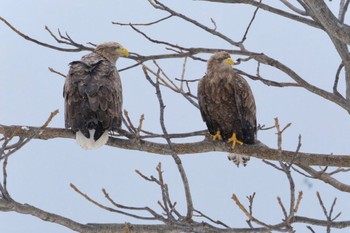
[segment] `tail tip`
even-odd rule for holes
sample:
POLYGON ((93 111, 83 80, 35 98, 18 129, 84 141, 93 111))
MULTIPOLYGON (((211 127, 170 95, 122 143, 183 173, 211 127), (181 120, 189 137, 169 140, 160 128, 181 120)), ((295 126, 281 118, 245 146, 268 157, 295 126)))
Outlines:
POLYGON ((94 137, 95 130, 91 129, 93 130, 89 130, 90 136, 89 138, 85 137, 83 133, 81 131, 77 131, 76 134, 76 141, 82 148, 86 150, 89 149, 95 149, 99 148, 107 143, 108 139, 108 131, 105 131, 97 141, 95 141, 93 135, 94 137))
POLYGON ((231 152, 228 156, 228 159, 234 163, 238 168, 240 164, 243 164, 244 167, 246 167, 250 159, 250 156, 243 155, 232 153, 231 152))

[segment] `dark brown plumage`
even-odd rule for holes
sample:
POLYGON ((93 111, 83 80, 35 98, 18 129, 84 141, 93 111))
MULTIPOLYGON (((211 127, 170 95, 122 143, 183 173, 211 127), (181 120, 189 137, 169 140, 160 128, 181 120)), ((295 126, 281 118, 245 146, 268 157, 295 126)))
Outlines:
POLYGON ((198 85, 198 97, 199 105, 202 117, 206 124, 211 135, 216 135, 214 139, 221 137, 223 140, 233 142, 233 149, 236 143, 254 144, 256 139, 256 109, 254 97, 250 88, 246 80, 237 73, 232 67, 233 61, 227 52, 218 52, 211 56, 208 62, 207 71, 206 75, 201 79, 198 85), (237 139, 231 138, 234 133, 237 139), (216 133, 220 131, 220 136, 216 133))
POLYGON ((80 61, 74 61, 70 63, 70 69, 65 81, 63 94, 65 101, 65 128, 71 128, 76 134, 77 143, 85 149, 99 147, 106 143, 108 139, 108 131, 117 129, 121 127, 122 115, 122 87, 119 75, 115 64, 119 56, 128 56, 128 51, 119 44, 115 42, 108 42, 97 46, 93 52, 82 57, 80 61))

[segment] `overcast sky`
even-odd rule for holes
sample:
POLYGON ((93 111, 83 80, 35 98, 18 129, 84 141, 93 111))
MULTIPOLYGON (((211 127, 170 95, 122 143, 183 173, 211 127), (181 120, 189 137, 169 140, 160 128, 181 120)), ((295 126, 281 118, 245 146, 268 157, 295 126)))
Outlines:
MULTIPOLYGON (((156 175, 155 166, 161 162, 173 200, 178 202, 179 210, 185 210, 185 200, 180 177, 175 164, 170 157, 135 151, 129 151, 105 146, 97 150, 84 151, 71 139, 53 139, 48 141, 34 140, 10 158, 8 168, 8 190, 16 201, 33 205, 46 211, 62 215, 82 223, 142 223, 136 220, 105 211, 89 203, 70 188, 68 183, 73 183, 84 192, 102 203, 107 204, 100 189, 104 187, 118 203, 133 206, 149 206, 159 210, 156 203, 160 198, 158 187, 141 179, 133 170, 138 169, 147 175, 156 175)), ((60 1, 39 0, 35 1, 1 0, 0 15, 22 32, 40 41, 56 44, 44 28, 46 24, 54 32, 59 28, 62 32, 66 32, 76 41, 82 43, 92 42, 97 44, 108 41, 117 41, 133 52, 145 55, 167 53, 164 47, 152 44, 129 28, 112 25, 111 21, 142 23, 156 20, 168 15, 153 8, 146 0, 60 1)), ((25 41, 1 22, 0 27, 1 42, 0 47, 0 124, 41 126, 52 111, 58 108, 60 112, 49 125, 56 127, 64 127, 62 88, 65 80, 47 69, 50 67, 67 74, 69 62, 80 59, 87 52, 69 53, 56 51, 25 41)), ((230 198, 233 192, 246 203, 245 196, 256 192, 254 215, 258 218, 272 224, 280 222, 282 215, 275 197, 280 196, 286 204, 289 200, 289 189, 286 177, 257 159, 252 158, 247 167, 237 169, 227 158, 227 153, 212 153, 181 156, 189 178, 195 207, 215 219, 219 219, 232 227, 246 227, 244 214, 237 208, 230 198)), ((290 122, 292 126, 284 133, 283 148, 290 150, 296 150, 298 134, 302 135, 302 152, 349 154, 348 132, 350 128, 349 114, 338 106, 300 88, 279 88, 269 87, 259 82, 248 80, 256 99, 258 124, 270 126, 277 115, 282 126, 290 122)), ((340 60, 329 38, 322 31, 260 11, 246 40, 246 48, 252 51, 265 53, 289 66, 307 81, 327 90, 331 90, 336 70, 340 60)), ((226 34, 236 41, 240 40, 254 10, 250 7, 185 0, 179 1, 162 0, 167 5, 212 27, 211 18, 217 23, 217 30, 226 34)), ((124 95, 124 109, 128 110, 132 120, 137 124, 140 114, 145 114, 144 129, 160 133, 158 104, 155 91, 144 78, 142 68, 138 67, 121 73, 124 95)), ((154 26, 142 29, 155 38, 190 47, 231 48, 227 43, 178 19, 173 18, 154 26)), ((350 216, 348 196, 324 185, 320 181, 308 180, 295 174, 296 191, 304 190, 304 197, 299 210, 300 215, 324 218, 316 197, 316 191, 320 191, 326 206, 330 206, 334 197, 338 197, 336 212, 341 211, 342 215, 338 220, 348 220, 350 216)), ((162 88, 166 107, 166 123, 169 133, 188 132, 205 129, 199 111, 180 96, 162 88)), ((72 230, 51 223, 47 223, 30 216, 0 212, 0 232, 12 233, 35 232, 68 233, 72 230)), ((169 76, 174 79, 181 76, 183 59, 160 61, 169 76)), ((196 79, 202 77, 206 68, 206 63, 188 61, 185 79, 196 79)), ((261 67, 262 74, 265 78, 281 81, 292 81, 281 73, 266 67, 261 67)), ((275 131, 259 132, 258 139, 270 147, 277 147, 275 131)), ((238 68, 255 75, 256 63, 243 63, 238 68)), ((119 69, 134 63, 129 59, 121 58, 116 64, 119 69)), ((334 1, 330 4, 334 10, 339 4, 334 1)), ((344 83, 341 79, 340 90, 344 91, 344 83)), ((191 90, 196 94, 196 83, 191 90)), ((300 232, 306 231, 305 227, 301 227, 300 232)), ((152 66, 151 62, 145 64, 152 66)))

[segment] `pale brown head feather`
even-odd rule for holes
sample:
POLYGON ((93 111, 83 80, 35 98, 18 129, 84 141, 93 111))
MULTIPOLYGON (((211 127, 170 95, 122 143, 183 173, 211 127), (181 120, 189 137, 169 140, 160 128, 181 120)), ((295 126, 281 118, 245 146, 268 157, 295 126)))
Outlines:
MULTIPOLYGON (((208 61, 207 71, 209 72, 210 70, 219 69, 223 67, 221 66, 228 66, 224 64, 223 65, 223 61, 227 59, 228 58, 230 58, 230 54, 224 51, 220 51, 222 52, 217 52, 212 55, 208 61)), ((229 65, 228 67, 230 67, 229 65)))
POLYGON ((125 54, 121 53, 120 49, 124 47, 120 44, 116 42, 106 42, 97 46, 94 52, 102 56, 108 60, 113 63, 115 63, 120 56, 125 56, 125 54))

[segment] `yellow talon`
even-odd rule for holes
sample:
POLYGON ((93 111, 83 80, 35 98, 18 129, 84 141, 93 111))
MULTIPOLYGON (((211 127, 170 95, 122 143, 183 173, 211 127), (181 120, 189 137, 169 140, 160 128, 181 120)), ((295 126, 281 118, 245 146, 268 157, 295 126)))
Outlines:
POLYGON ((219 129, 214 136, 213 134, 212 136, 212 140, 214 141, 218 139, 221 140, 222 139, 219 129))
POLYGON ((236 143, 241 144, 239 145, 243 145, 243 142, 237 139, 236 134, 237 133, 233 133, 231 137, 231 138, 228 139, 229 144, 231 141, 232 143, 232 149, 234 149, 236 145, 236 143))

